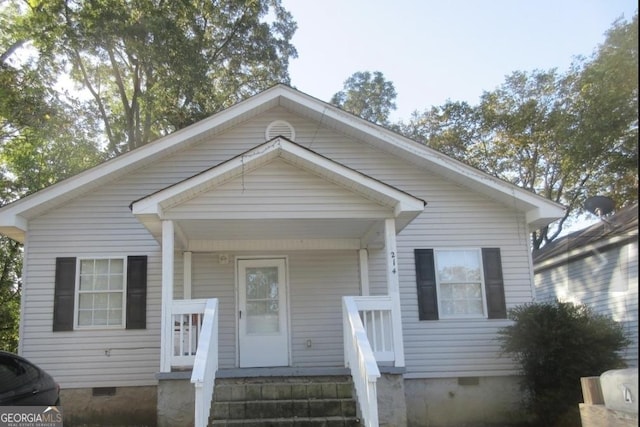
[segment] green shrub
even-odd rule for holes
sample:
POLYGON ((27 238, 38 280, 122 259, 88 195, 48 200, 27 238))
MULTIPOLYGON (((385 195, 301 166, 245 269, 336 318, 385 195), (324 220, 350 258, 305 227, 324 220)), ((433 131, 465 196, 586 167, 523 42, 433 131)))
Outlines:
POLYGON ((527 405, 539 425, 550 426, 581 426, 578 405, 582 400, 580 377, 598 376, 607 370, 625 366, 618 352, 630 343, 621 326, 609 317, 597 314, 586 306, 567 303, 556 302, 526 304, 510 310, 508 317, 516 323, 500 330, 499 335, 503 352, 513 358, 520 366, 522 373, 522 385, 525 392, 527 405))

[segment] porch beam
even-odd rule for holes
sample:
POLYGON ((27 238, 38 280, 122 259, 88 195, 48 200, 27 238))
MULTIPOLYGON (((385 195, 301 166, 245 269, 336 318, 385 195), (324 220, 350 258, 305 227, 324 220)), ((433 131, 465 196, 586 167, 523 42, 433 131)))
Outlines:
POLYGON ((380 236, 382 231, 381 226, 379 222, 375 222, 365 233, 361 238, 361 247, 376 249, 382 249, 382 240, 380 236))
POLYGON ((174 247, 178 247, 181 249, 187 249, 189 240, 188 239, 185 232, 183 230, 180 226, 179 223, 174 223, 174 247))
POLYGON ((370 295, 369 279, 368 268, 368 253, 367 249, 360 249, 359 252, 360 281, 361 289, 361 295, 366 296, 370 295))
POLYGON ((257 251, 280 250, 359 250, 361 246, 359 239, 279 239, 275 240, 189 240, 187 251, 198 252, 235 251, 243 251, 248 250, 257 251))
POLYGON ((395 218, 387 218, 384 224, 384 235, 385 239, 387 280, 388 294, 392 298, 393 335, 395 358, 395 367, 405 367, 402 327, 402 322, 398 271, 397 246, 395 222, 395 218))
POLYGON ((171 372, 172 343, 172 313, 174 266, 174 225, 173 221, 165 220, 162 223, 162 309, 161 350, 161 361, 160 372, 171 372))

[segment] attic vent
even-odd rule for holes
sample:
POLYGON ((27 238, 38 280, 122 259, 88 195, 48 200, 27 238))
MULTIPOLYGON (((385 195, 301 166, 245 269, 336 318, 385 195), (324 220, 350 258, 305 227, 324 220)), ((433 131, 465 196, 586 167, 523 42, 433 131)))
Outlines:
POLYGON ((267 127, 265 134, 266 140, 270 140, 276 137, 281 136, 293 141, 295 138, 295 131, 292 125, 285 121, 281 120, 277 120, 270 123, 267 127))

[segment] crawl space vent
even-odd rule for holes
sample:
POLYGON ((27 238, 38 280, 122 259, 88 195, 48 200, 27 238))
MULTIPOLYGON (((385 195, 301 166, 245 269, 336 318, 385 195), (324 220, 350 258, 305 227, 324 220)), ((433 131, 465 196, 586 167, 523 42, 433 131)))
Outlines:
POLYGON ((267 127, 265 135, 266 140, 270 140, 276 137, 281 136, 293 141, 295 138, 295 131, 292 125, 285 121, 281 120, 277 120, 270 123, 267 127))

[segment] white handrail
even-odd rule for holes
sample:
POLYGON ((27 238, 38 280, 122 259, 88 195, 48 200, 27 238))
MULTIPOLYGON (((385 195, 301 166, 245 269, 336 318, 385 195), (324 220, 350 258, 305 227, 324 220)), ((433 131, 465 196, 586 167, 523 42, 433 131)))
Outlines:
POLYGON ((209 299, 206 303, 200 338, 197 349, 191 378, 191 382, 195 387, 195 427, 203 427, 207 426, 213 397, 215 381, 215 377, 218 367, 218 299, 209 299))
POLYGON ((357 306, 353 297, 343 297, 344 337, 345 365, 350 369, 353 380, 357 398, 362 415, 364 427, 379 427, 378 415, 376 382, 381 375, 359 314, 357 306))

